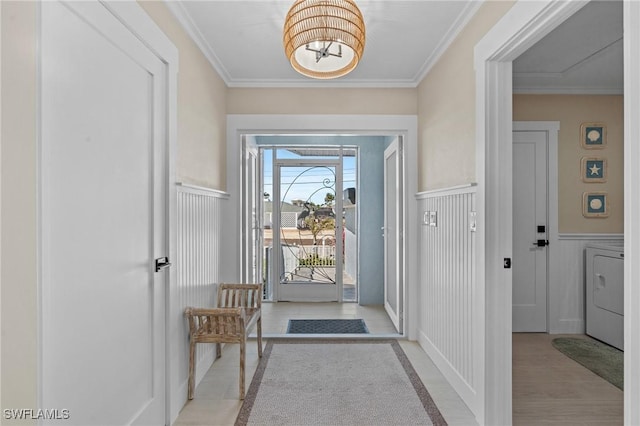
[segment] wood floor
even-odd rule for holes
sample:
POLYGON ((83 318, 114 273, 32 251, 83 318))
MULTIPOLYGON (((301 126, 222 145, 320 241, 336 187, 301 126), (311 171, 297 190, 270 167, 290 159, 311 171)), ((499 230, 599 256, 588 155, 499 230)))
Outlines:
POLYGON ((623 392, 614 386, 556 350, 551 344, 552 339, 561 336, 539 333, 513 333, 513 425, 595 425, 602 426, 623 424, 623 392))

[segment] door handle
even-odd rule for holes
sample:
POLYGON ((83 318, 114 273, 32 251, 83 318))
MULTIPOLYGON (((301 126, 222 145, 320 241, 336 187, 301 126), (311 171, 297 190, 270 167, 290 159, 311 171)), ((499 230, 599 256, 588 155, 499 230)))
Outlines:
POLYGON ((169 261, 168 257, 163 257, 155 259, 155 272, 158 272, 167 268, 171 266, 171 264, 169 261))
POLYGON ((549 245, 549 241, 548 240, 540 239, 533 243, 534 246, 539 247, 544 247, 549 245))

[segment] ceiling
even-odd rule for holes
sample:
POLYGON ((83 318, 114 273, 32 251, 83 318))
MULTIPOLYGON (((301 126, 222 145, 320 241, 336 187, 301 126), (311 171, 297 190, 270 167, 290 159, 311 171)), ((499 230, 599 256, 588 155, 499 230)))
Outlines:
POLYGON ((623 93, 623 2, 615 0, 607 1, 592 1, 585 6, 514 61, 513 65, 514 81, 514 91, 521 93, 570 93, 619 94, 623 93))
MULTIPOLYGON (((294 0, 183 0, 165 2, 172 12, 191 36, 229 87, 416 87, 482 3, 477 0, 356 0, 365 20, 367 38, 363 57, 357 68, 346 76, 332 80, 314 80, 300 75, 292 69, 285 56, 282 44, 282 29, 286 14, 294 0)), ((591 2, 514 62, 514 92, 558 92, 576 93, 589 87, 593 93, 622 93, 622 0, 591 2)))

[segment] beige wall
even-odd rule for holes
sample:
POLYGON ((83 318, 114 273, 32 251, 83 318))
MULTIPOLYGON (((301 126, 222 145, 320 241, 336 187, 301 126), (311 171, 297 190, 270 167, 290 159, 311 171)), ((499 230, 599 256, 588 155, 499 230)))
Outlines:
POLYGON ((485 1, 476 14, 418 86, 418 127, 419 137, 418 148, 419 164, 418 191, 450 187, 477 181, 475 168, 475 77, 473 49, 477 43, 512 6, 514 1, 485 1))
POLYGON ((1 408, 37 408, 37 281, 36 186, 36 69, 35 65, 36 41, 36 7, 34 2, 11 2, 1 1, 2 11, 2 83, 2 112, 1 205, 2 235, 1 282, 2 348, 0 369, 2 394, 1 408))
POLYGON ((163 1, 140 1, 139 3, 167 35, 179 50, 178 98, 178 148, 176 170, 177 181, 226 191, 226 85, 209 63, 197 46, 184 31, 167 8, 163 1))
POLYGON ((515 121, 560 121, 560 127, 558 145, 558 205, 559 233, 623 233, 623 96, 555 95, 514 95, 513 100, 513 116, 515 121), (580 125, 584 122, 604 122, 607 127, 607 147, 600 150, 582 149, 580 142, 580 125), (609 218, 585 218, 582 214, 582 194, 586 191, 604 191, 608 193, 610 213, 609 218), (581 157, 602 157, 607 159, 607 183, 584 183, 581 178, 581 157))
MULTIPOLYGON (((36 3, 1 1, 2 14, 1 36, 2 48, 2 95, 1 220, 2 238, 1 245, 1 315, 2 337, 0 373, 1 377, 1 408, 37 408, 37 324, 38 312, 37 299, 36 138, 36 3)), ((173 19, 163 2, 143 2, 142 6, 165 32, 178 48, 180 61, 178 88, 178 146, 177 179, 184 182, 226 190, 226 86, 196 47, 173 19)))
POLYGON ((230 88, 228 94, 227 113, 232 114, 346 114, 413 115, 417 114, 417 94, 415 89, 373 89, 305 88, 301 89, 273 88, 258 89, 252 88, 230 88))

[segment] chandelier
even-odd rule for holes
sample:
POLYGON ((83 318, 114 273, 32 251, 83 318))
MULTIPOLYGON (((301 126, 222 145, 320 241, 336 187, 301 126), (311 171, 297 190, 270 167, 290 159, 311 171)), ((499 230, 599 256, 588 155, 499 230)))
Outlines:
POLYGON ((296 0, 290 9, 285 19, 283 42, 286 56, 295 70, 308 77, 319 79, 331 79, 346 75, 356 67, 363 54, 365 42, 365 28, 362 14, 353 0, 296 0))

